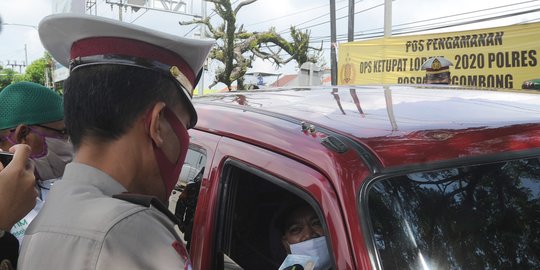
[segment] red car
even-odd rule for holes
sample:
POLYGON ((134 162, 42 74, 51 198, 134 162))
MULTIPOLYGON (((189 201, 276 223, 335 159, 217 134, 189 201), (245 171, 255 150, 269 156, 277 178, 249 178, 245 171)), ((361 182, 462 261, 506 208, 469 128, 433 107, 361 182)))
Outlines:
POLYGON ((183 221, 181 228, 188 243, 194 269, 278 269, 287 254, 281 242, 282 236, 275 226, 277 215, 291 197, 302 199, 313 207, 323 226, 333 269, 540 269, 540 95, 531 93, 469 90, 430 86, 375 86, 369 87, 308 88, 247 91, 207 96, 195 99, 200 121, 191 131, 191 146, 185 166, 194 170, 175 210, 183 221))

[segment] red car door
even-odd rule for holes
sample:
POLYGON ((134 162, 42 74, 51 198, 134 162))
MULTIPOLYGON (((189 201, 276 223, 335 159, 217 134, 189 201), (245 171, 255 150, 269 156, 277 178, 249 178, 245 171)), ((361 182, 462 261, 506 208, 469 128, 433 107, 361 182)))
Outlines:
POLYGON ((273 252, 270 247, 253 247, 267 241, 266 237, 268 229, 255 222, 268 219, 274 209, 271 203, 280 201, 279 195, 272 196, 270 191, 285 192, 298 196, 310 203, 318 213, 325 228, 329 250, 335 264, 335 269, 356 269, 350 245, 342 210, 338 202, 339 195, 325 176, 318 171, 296 160, 257 146, 224 137, 220 137, 200 131, 191 130, 192 144, 205 149, 207 156, 207 162, 200 189, 193 228, 190 252, 194 269, 223 269, 231 259, 244 269, 254 269, 249 259, 260 254, 259 265, 268 264, 269 270, 273 266, 268 254, 273 252), (253 235, 250 239, 236 240, 247 234, 253 235), (240 216, 252 211, 243 221, 240 216), (254 243, 245 243, 253 239, 259 239, 254 243), (247 223, 254 223, 252 227, 242 225, 247 223), (242 226, 244 231, 240 234, 238 232, 242 226), (246 256, 250 252, 256 255, 246 256))

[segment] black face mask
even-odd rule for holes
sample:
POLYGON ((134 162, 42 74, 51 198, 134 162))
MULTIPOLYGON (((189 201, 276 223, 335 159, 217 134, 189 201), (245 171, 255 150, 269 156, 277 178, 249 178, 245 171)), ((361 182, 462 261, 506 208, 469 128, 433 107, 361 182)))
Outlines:
POLYGON ((445 73, 431 74, 430 74, 426 76, 430 79, 444 79, 449 77, 450 76, 449 72, 443 72, 445 73))
POLYGON ((434 82, 429 84, 442 85, 449 85, 449 83, 447 82, 434 82))

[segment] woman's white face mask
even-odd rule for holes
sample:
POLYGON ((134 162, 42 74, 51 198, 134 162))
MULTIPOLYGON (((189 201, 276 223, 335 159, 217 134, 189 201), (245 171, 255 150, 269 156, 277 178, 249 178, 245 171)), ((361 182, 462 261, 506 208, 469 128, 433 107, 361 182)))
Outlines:
POLYGON ((328 252, 328 248, 326 242, 326 236, 315 238, 298 243, 288 245, 290 246, 291 254, 305 255, 318 258, 317 263, 314 270, 323 270, 330 269, 332 263, 328 252))

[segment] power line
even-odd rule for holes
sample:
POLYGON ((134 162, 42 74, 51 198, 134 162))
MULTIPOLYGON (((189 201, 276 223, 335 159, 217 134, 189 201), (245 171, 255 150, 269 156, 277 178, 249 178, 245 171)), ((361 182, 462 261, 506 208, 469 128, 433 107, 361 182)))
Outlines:
MULTIPOLYGON (((304 24, 311 22, 324 17, 328 17, 329 15, 330 14, 326 13, 322 15, 303 22, 295 25, 297 27, 304 24)), ((306 29, 309 28, 331 22, 329 20, 322 23, 319 23, 314 25, 301 28, 297 28, 300 30, 306 29)), ((288 30, 284 30, 277 32, 280 34, 284 34, 290 32, 290 29, 286 29, 288 30)), ((346 5, 342 7, 335 10, 337 11, 342 10, 349 7, 346 5)), ((365 11, 360 11, 354 14, 360 13, 365 11)), ((336 19, 337 20, 348 16, 346 16, 336 19)), ((355 3, 355 4, 361 1, 363 0, 361 0, 356 2, 355 3)), ((372 8, 367 9, 368 10, 372 8)))
MULTIPOLYGON (((504 5, 496 7, 483 9, 475 11, 460 13, 437 18, 438 19, 436 20, 445 18, 461 16, 474 13, 483 12, 495 9, 500 9, 505 8, 511 6, 522 5, 527 3, 536 2, 539 0, 532 0, 530 1, 525 1, 518 3, 506 5, 504 5)), ((329 23, 331 21, 327 21, 308 26, 299 29, 306 29, 311 28, 329 23)), ((398 26, 406 25, 410 24, 414 24, 429 21, 431 22, 435 19, 427 19, 425 20, 424 20, 413 22, 397 25, 398 26)), ((380 4, 367 9, 356 12, 355 11, 355 15, 375 8, 383 5, 385 4, 380 4)), ((339 20, 347 17, 348 16, 343 16, 338 18, 335 20, 339 20)), ((290 32, 290 30, 282 32, 285 33, 290 32)), ((372 30, 366 30, 368 31, 364 31, 362 32, 367 32, 372 30)), ((416 32, 423 31, 424 30, 420 30, 416 32)), ((382 28, 378 28, 375 30, 377 30, 382 28)), ((528 7, 524 7, 522 8, 526 8, 528 7)))
POLYGON ((518 12, 507 14, 496 16, 493 17, 476 19, 468 21, 458 23, 454 24, 440 26, 426 29, 418 30, 407 31, 398 33, 399 34, 404 34, 413 33, 417 32, 422 31, 436 30, 446 28, 458 26, 477 23, 494 20, 517 16, 540 11, 540 8, 536 8, 536 9, 518 12))
MULTIPOLYGON (((490 14, 486 14, 484 19, 491 20, 501 19, 509 17, 517 16, 529 13, 531 10, 522 11, 515 13, 507 13, 510 12, 517 11, 522 9, 516 9, 512 10, 509 10, 503 14, 504 13, 500 12, 490 14), (500 14, 502 15, 497 15, 500 14), (508 15, 510 16, 505 16, 508 15)), ((472 23, 476 23, 473 21, 478 20, 482 18, 469 17, 467 18, 460 19, 445 21, 447 22, 442 22, 434 23, 428 26, 436 27, 439 26, 444 26, 452 23, 456 23, 459 24, 464 20, 472 21, 472 23)), ((408 28, 397 29, 398 31, 404 29, 411 31, 415 29, 419 29, 421 30, 423 26, 415 26, 407 29, 408 28)), ((484 21, 480 21, 478 22, 482 22, 484 21)))
MULTIPOLYGON (((486 18, 475 19, 462 22, 432 27, 431 28, 432 24, 424 25, 424 28, 415 30, 408 30, 407 28, 395 29, 397 33, 394 34, 401 35, 434 30, 438 30, 446 28, 465 25, 494 20, 502 19, 510 17, 517 16, 540 11, 540 7, 532 10, 522 11, 509 14, 505 14, 486 18)), ((383 35, 383 31, 377 31, 369 34, 360 32, 355 32, 355 39, 366 39, 380 37, 383 35)), ((309 43, 318 43, 322 41, 327 41, 329 37, 323 37, 319 40, 313 40, 309 43)), ((339 41, 346 41, 346 35, 342 34, 343 35, 339 35, 339 41)))
POLYGON ((516 23, 513 25, 517 24, 530 23, 535 22, 539 22, 540 20, 540 18, 536 18, 534 19, 527 20, 517 23, 516 23))
MULTIPOLYGON (((254 23, 245 26, 247 27, 256 25, 269 22, 278 20, 289 17, 293 16, 297 16, 299 14, 314 10, 321 8, 327 8, 328 6, 328 4, 324 4, 324 5, 317 6, 315 7, 302 10, 292 13, 277 17, 262 21, 254 23)), ((347 1, 345 0, 340 0, 342 1, 337 1, 339 2, 337 3, 347 1)), ((323 15, 325 16, 329 15, 327 14, 323 15)))
MULTIPOLYGON (((397 35, 411 34, 414 33, 434 30, 438 30, 446 28, 459 26, 469 24, 471 24, 500 19, 532 13, 540 11, 540 8, 531 10, 523 11, 495 16, 484 18, 475 19, 451 24, 441 25, 433 27, 433 24, 427 24, 420 26, 414 28, 424 27, 423 28, 414 30, 409 30, 411 29, 406 27, 395 29, 397 35)), ((383 36, 384 32, 380 29, 379 31, 370 33, 363 33, 366 31, 359 32, 355 32, 354 36, 356 40, 361 40, 365 39, 378 38, 383 36)), ((325 42, 329 45, 329 36, 321 37, 319 40, 314 39, 310 39, 309 44, 325 42)), ((347 41, 347 34, 339 34, 337 40, 338 42, 347 41)), ((413 22, 409 23, 399 24, 401 25, 407 25, 416 23, 418 22, 413 22)), ((323 47, 323 50, 327 50, 331 48, 323 47)), ((269 47, 274 47, 278 45, 269 45, 269 47)), ((479 12, 484 10, 476 11, 474 12, 479 12)), ((445 22, 441 22, 437 24, 441 24, 445 22)), ((462 14, 458 14, 457 16, 462 14)))
POLYGON ((193 27, 193 28, 186 33, 184 34, 184 38, 185 37, 189 34, 194 30, 200 26, 196 25, 193 27))
POLYGON ((148 12, 149 9, 145 9, 145 11, 141 13, 141 14, 131 21, 131 23, 133 23, 141 17, 148 12))
MULTIPOLYGON (((298 14, 302 13, 316 9, 324 7, 325 7, 329 6, 325 4, 326 5, 323 5, 308 9, 299 11, 285 15, 278 17, 277 17, 263 21, 258 22, 247 25, 245 26, 247 27, 264 23, 272 21, 281 19, 286 17, 295 16, 298 14)), ((210 17, 210 18, 217 14, 214 9, 208 17, 210 17)), ((231 5, 235 5, 234 4, 239 1, 236 1, 231 4, 231 5)), ((347 1, 345 0, 341 0, 340 2, 347 1)), ((361 1, 363 0, 359 0, 361 1)))
MULTIPOLYGON (((318 26, 329 23, 330 22, 329 20, 323 22, 308 26, 299 28, 297 29, 302 30, 315 27, 318 26)), ((385 4, 379 4, 374 6, 354 13, 354 15, 362 13, 370 10, 384 5, 385 4)), ((326 15, 320 16, 318 17, 302 23, 296 25, 296 26, 301 25, 314 20, 317 19, 318 19, 324 16, 328 16, 328 14, 324 14, 326 15)), ((290 32, 290 28, 289 30, 284 30, 278 33, 280 34, 284 34, 290 32)), ((335 19, 337 20, 335 21, 348 17, 348 15, 346 15, 335 19)), ((339 10, 346 8, 347 6, 341 8, 336 10, 336 11, 339 10)))
MULTIPOLYGON (((209 19, 210 19, 214 16, 217 15, 216 10, 215 12, 215 7, 214 10, 212 10, 212 12, 206 17, 209 19)), ((235 1, 231 3, 231 7, 239 1, 241 0, 235 0, 235 1)), ((201 0, 204 1, 206 0, 201 0)), ((213 5, 215 6, 215 4, 213 5)))
MULTIPOLYGON (((449 15, 433 19, 426 19, 394 25, 394 34, 398 35, 402 35, 421 32, 437 30, 453 27, 490 21, 523 15, 540 11, 537 5, 533 6, 519 7, 509 10, 508 7, 514 7, 533 2, 539 2, 537 0, 525 1, 518 3, 505 5, 478 10, 449 15), (479 18, 471 16, 463 17, 463 16, 496 10, 505 9, 504 11, 499 11, 486 14, 478 14, 484 18, 479 18), (517 12, 507 13, 510 11, 515 11, 517 12), (451 20, 440 20, 452 18, 451 20), (501 14, 494 16, 489 15, 501 14)), ((382 37, 383 33, 382 28, 354 32, 355 39, 366 39, 382 37)), ((330 36, 323 36, 310 39, 310 43, 317 43, 324 42, 328 43, 330 36)), ((303 27, 298 29, 307 29, 329 23, 330 21, 323 22, 303 27)), ((355 15, 384 5, 380 4, 354 13, 355 15)), ((347 41, 346 33, 338 36, 338 42, 347 41)), ((303 22, 297 25, 302 25, 328 15, 328 14, 303 22)), ((331 48, 324 46, 321 50, 327 51, 331 48)), ((290 15, 285 15, 280 17, 272 19, 273 21, 290 15)), ((316 8, 312 8, 301 12, 307 12, 316 8)), ((343 16, 336 19, 337 20, 345 18, 348 16, 343 16)), ((540 18, 528 20, 535 21, 540 20, 540 18)), ((291 32, 290 30, 281 32, 283 33, 291 32)), ((274 47, 277 45, 271 45, 268 47, 274 47)), ((264 22, 260 22, 251 25, 259 24, 264 22)), ((346 8, 346 6, 339 9, 346 8)))
MULTIPOLYGON (((537 2, 540 0, 533 0, 529 1, 526 1, 518 3, 511 4, 505 5, 489 8, 473 11, 465 12, 457 14, 449 15, 436 18, 432 18, 413 22, 399 24, 393 26, 402 26, 419 23, 426 22, 433 22, 434 20, 438 20, 455 17, 482 12, 509 7, 520 5, 533 2, 537 2)), ((528 7, 524 7, 522 8, 526 8, 528 7)), ((509 10, 504 10, 507 11, 509 10)), ((503 12, 505 11, 500 11, 503 12)))
MULTIPOLYGON (((397 31, 399 35, 402 33, 398 31, 406 30, 410 33, 417 32, 446 28, 470 23, 483 22, 478 20, 478 19, 461 23, 454 24, 448 25, 449 22, 456 21, 461 21, 469 18, 464 18, 448 21, 433 23, 433 20, 437 20, 443 18, 447 18, 461 16, 474 13, 483 12, 495 9, 505 8, 509 6, 513 6, 538 1, 536 0, 534 1, 527 1, 515 4, 510 5, 506 5, 474 11, 451 15, 446 16, 435 19, 429 19, 406 23, 394 25, 394 31, 397 31), (428 24, 420 25, 408 28, 395 28, 397 26, 403 26, 421 23, 423 22, 431 22, 428 24), (430 27, 429 26, 445 24, 448 24, 439 27, 430 27), (419 29, 413 31, 414 28, 419 29)), ((362 35, 373 35, 377 36, 382 32, 381 27, 378 28, 360 31, 355 33, 355 37, 362 35)), ((320 36, 322 37, 312 38, 312 42, 317 42, 329 40, 329 36, 320 36)), ((522 15, 527 13, 531 13, 537 10, 527 10, 527 11, 509 14, 507 17, 522 15)), ((501 19, 506 17, 504 15, 494 17, 488 17, 487 20, 501 19)), ((505 13, 509 12, 508 10, 499 12, 486 15, 505 13)), ((532 7, 522 7, 513 10, 517 10, 525 8, 529 9, 532 7)), ((315 25, 309 27, 309 28, 321 25, 322 23, 315 25)), ((345 36, 347 34, 340 34, 339 37, 345 36)))

